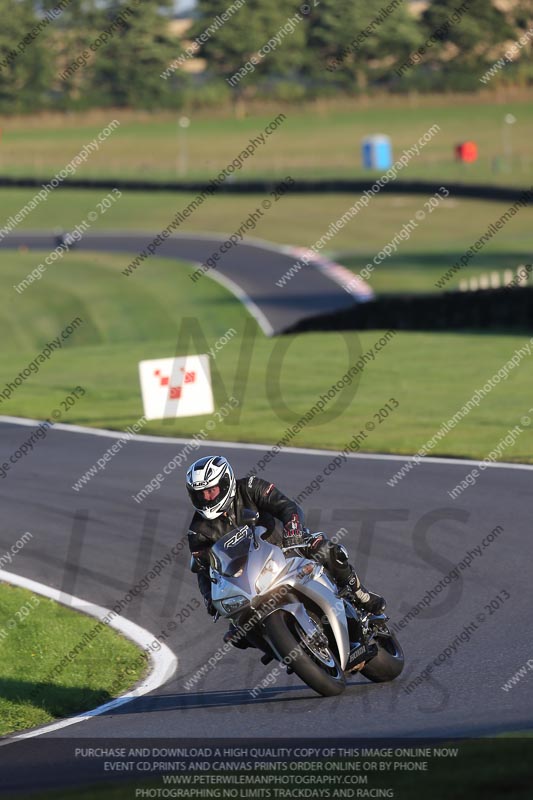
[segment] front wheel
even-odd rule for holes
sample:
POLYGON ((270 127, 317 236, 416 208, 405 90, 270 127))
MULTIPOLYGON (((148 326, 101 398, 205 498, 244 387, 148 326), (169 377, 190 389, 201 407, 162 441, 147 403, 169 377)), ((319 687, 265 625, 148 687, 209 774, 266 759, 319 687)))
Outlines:
POLYGON ((292 615, 282 610, 278 610, 269 615, 265 622, 266 634, 283 660, 309 687, 322 696, 334 696, 342 693, 346 684, 345 676, 336 658, 324 641, 325 637, 317 626, 317 637, 310 640, 292 615))
POLYGON ((402 672, 404 664, 404 656, 403 651, 394 633, 386 632, 375 634, 375 641, 378 647, 378 653, 365 667, 360 670, 360 673, 373 682, 385 682, 393 680, 402 672))

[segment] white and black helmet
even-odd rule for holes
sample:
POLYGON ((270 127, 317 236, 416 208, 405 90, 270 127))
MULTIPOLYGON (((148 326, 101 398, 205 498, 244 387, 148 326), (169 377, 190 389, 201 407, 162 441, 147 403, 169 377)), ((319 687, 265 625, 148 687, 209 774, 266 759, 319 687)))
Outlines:
POLYGON ((188 469, 186 479, 186 486, 193 505, 199 513, 207 519, 214 519, 220 516, 230 505, 236 493, 236 482, 233 470, 227 459, 221 456, 207 456, 196 461, 188 469), (203 495, 203 490, 219 486, 220 492, 214 500, 206 500, 203 495))

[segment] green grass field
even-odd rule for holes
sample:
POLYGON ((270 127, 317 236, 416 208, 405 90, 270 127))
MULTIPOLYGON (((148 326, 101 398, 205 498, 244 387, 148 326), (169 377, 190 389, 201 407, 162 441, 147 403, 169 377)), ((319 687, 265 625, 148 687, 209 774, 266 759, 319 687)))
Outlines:
MULTIPOLYGON (((196 317, 210 347, 232 326, 238 334, 220 351, 214 363, 227 390, 243 403, 238 424, 217 423, 210 436, 215 439, 275 443, 290 423, 313 406, 321 393, 341 378, 360 353, 370 348, 382 333, 311 334, 267 340, 253 324, 245 331, 248 315, 240 303, 215 282, 204 278, 191 289, 188 266, 165 260, 153 260, 130 279, 120 273, 130 256, 71 253, 19 296, 12 287, 40 261, 39 253, 2 254, 1 287, 6 301, 0 313, 0 335, 4 344, 0 359, 0 387, 12 379, 78 314, 85 322, 62 347, 0 407, 0 413, 46 419, 74 387, 81 384, 87 392, 62 418, 66 422, 120 429, 142 415, 137 368, 139 360, 176 355, 179 326, 184 317, 196 317), (236 378, 242 347, 251 351, 248 378, 236 378), (282 392, 268 397, 274 374, 278 374, 282 392), (282 414, 282 400, 294 411, 291 419, 282 414), (289 347, 283 359, 280 351, 289 347)), ((352 399, 341 415, 323 425, 310 424, 290 442, 294 445, 341 449, 392 396, 401 406, 364 441, 364 451, 412 454, 527 340, 526 336, 450 335, 400 332, 364 371, 352 399)), ((433 451, 441 455, 484 457, 531 406, 533 374, 525 361, 433 451)), ((206 422, 206 416, 150 422, 142 432, 187 436, 198 432, 206 422)), ((525 432, 505 454, 505 460, 531 460, 533 451, 531 433, 525 432)), ((215 379, 216 401, 221 404, 225 395, 215 379)))
POLYGON ((94 708, 123 693, 140 680, 147 667, 146 657, 134 644, 110 628, 103 628, 57 675, 52 675, 64 657, 80 643, 94 628, 96 620, 68 609, 48 599, 33 594, 26 590, 0 583, 0 605, 1 633, 0 648, 0 736, 24 729, 43 725, 56 719, 94 708))
MULTIPOLYGON (((233 386, 248 317, 241 305, 207 277, 193 285, 188 278, 188 267, 163 260, 152 260, 128 279, 120 273, 132 257, 70 252, 21 295, 13 289, 47 254, 5 252, 0 254, 2 289, 11 302, 5 303, 0 318, 0 330, 7 345, 0 356, 0 386, 11 379, 38 353, 47 336, 52 338, 78 313, 86 322, 42 370, 0 407, 3 413, 46 418, 73 386, 82 384, 88 392, 65 416, 65 421, 120 429, 142 415, 137 374, 138 360, 175 355, 180 322, 185 316, 199 318, 210 348, 231 326, 239 333, 217 357, 216 364, 229 395, 233 390, 244 404, 237 424, 218 423, 212 438, 275 442, 283 433, 290 419, 280 418, 266 395, 266 365, 276 363, 279 344, 256 332, 248 382, 233 386)), ((318 427, 309 426, 291 443, 340 449, 393 393, 402 404, 391 421, 378 427, 363 445, 365 450, 412 454, 519 348, 525 337, 401 333, 363 374, 355 397, 341 417, 318 427)), ((378 292, 434 290, 433 283, 507 208, 508 204, 448 199, 426 217, 394 254, 375 269, 369 281, 378 292)), ((531 392, 531 371, 524 364, 434 450, 441 455, 485 456, 528 409, 531 392)), ((312 407, 319 395, 345 372, 349 364, 342 336, 308 334, 291 343, 281 369, 283 392, 297 416, 312 407)), ((378 196, 333 238, 328 253, 359 272, 424 205, 424 197, 378 196)), ((250 235, 275 242, 311 246, 358 198, 333 194, 320 197, 282 197, 261 219, 250 235)), ((159 231, 191 200, 191 195, 126 193, 90 227, 92 231, 111 229, 159 231)), ((531 262, 533 239, 529 208, 516 215, 461 274, 466 276, 531 262)), ((73 228, 97 208, 102 192, 58 191, 29 215, 20 228, 73 228)), ((228 234, 237 229, 263 198, 259 196, 212 196, 180 228, 185 233, 209 231, 228 234)), ((205 417, 151 423, 146 429, 155 433, 191 435, 202 429, 205 417)), ((32 190, 4 190, 0 195, 0 217, 12 215, 33 195, 32 190)), ((529 460, 533 451, 529 434, 525 434, 505 455, 506 460, 529 460)), ((378 331, 347 335, 355 350, 367 350, 379 336, 378 331)), ((224 393, 216 383, 216 400, 223 403, 224 393)), ((459 276, 448 285, 458 286, 459 276)))
MULTIPOLYGON (((363 136, 380 132, 391 136, 395 157, 414 144, 435 123, 442 129, 401 174, 401 178, 498 183, 530 186, 533 182, 533 158, 531 154, 530 133, 533 116, 532 97, 525 92, 521 95, 487 94, 477 96, 431 97, 406 96, 356 100, 332 103, 322 102, 302 107, 281 104, 236 120, 229 111, 191 113, 191 125, 187 132, 188 178, 209 178, 233 160, 252 137, 256 137, 281 110, 286 114, 286 121, 236 174, 236 178, 266 176, 370 178, 375 174, 361 169, 360 146, 363 136), (453 158, 456 143, 473 138, 479 145, 479 161, 469 166, 457 164, 453 158), (518 121, 504 134, 504 116, 511 112, 518 121), (511 157, 503 160, 504 138, 510 135, 511 157)), ((78 172, 77 176, 134 177, 168 180, 180 177, 180 134, 177 121, 182 114, 110 111, 83 114, 45 115, 7 120, 3 123, 0 156, 0 174, 51 177, 66 164, 114 118, 122 124, 78 172)))

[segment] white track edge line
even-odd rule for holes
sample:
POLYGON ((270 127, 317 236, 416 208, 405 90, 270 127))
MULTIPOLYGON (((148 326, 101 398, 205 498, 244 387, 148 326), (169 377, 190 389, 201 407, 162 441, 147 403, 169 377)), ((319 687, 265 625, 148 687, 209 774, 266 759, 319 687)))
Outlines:
MULTIPOLYGON (((236 297, 256 320, 265 335, 269 337, 273 336, 275 332, 267 317, 245 291, 230 278, 224 275, 209 270, 204 273, 219 283, 236 297)), ((264 240, 247 237, 245 244, 258 249, 271 251, 284 255, 290 255, 290 247, 269 242, 264 240)), ((170 237, 176 240, 183 239, 214 239, 221 242, 226 241, 222 234, 209 234, 195 235, 183 234, 175 234, 170 237)), ((25 233, 29 238, 47 235, 52 235, 48 229, 41 231, 32 231, 25 233)), ((112 238, 116 236, 131 235, 131 231, 123 232, 113 231, 107 233, 107 238, 112 238)), ((198 267, 203 265, 199 262, 188 259, 181 259, 186 263, 198 267)), ((139 235, 154 235, 149 232, 135 232, 139 235)), ((95 232, 92 236, 99 237, 106 234, 95 232)), ((161 256, 165 258, 176 258, 173 256, 161 256)), ((90 243, 90 235, 86 240, 90 243)), ((78 252, 85 252, 84 248, 78 252)))
MULTIPOLYGON (((212 268, 204 273, 222 285, 236 297, 256 320, 266 336, 270 337, 274 335, 275 331, 264 313, 241 287, 225 274, 214 272, 212 268)), ((297 258, 294 253, 295 246, 281 244, 254 237, 247 237, 242 239, 242 244, 251 247, 272 252, 289 257, 297 258)), ((226 241, 223 234, 206 232, 199 234, 183 233, 173 234, 168 238, 176 240, 185 239, 213 240, 220 242, 226 241)), ((93 232, 83 239, 90 244, 91 236, 112 238, 131 235, 132 231, 113 231, 93 232)), ((342 282, 327 271, 321 268, 318 264, 314 264, 315 268, 322 273, 335 284, 344 287, 342 282)), ((36 230, 25 233, 29 238, 47 235, 52 235, 48 228, 42 231, 36 230)), ((189 259, 182 258, 185 263, 198 267, 203 264, 189 259)), ((135 236, 154 235, 149 231, 135 231, 135 236)), ((165 258, 174 258, 174 256, 159 256, 165 258)), ((86 252, 85 248, 78 252, 86 252)))
MULTIPOLYGON (((264 313, 244 290, 228 276, 210 269, 202 274, 216 281, 237 298, 245 307, 249 313, 253 316, 265 335, 269 337, 273 336, 275 332, 267 317, 264 313)), ((187 264, 197 267, 203 267, 202 262, 193 261, 186 259, 181 259, 187 264)), ((166 256, 168 259, 173 257, 166 256)), ((259 247, 258 244, 253 246, 259 247)))
MULTIPOLYGON (((166 644, 160 642, 160 648, 156 653, 150 652, 150 669, 148 675, 132 690, 94 709, 41 727, 25 733, 12 734, 0 740, 0 747, 25 739, 37 737, 87 720, 119 707, 162 686, 175 674, 178 664, 178 658, 166 644)), ((110 614, 115 615, 107 624, 125 636, 143 649, 152 643, 156 637, 144 628, 106 608, 65 593, 57 589, 16 574, 0 570, 0 581, 24 588, 53 600, 70 608, 101 620, 110 614)))
POLYGON ((203 274, 206 275, 220 284, 234 295, 245 307, 256 320, 265 335, 269 337, 273 336, 275 332, 273 327, 263 312, 243 289, 229 277, 221 273, 210 270, 203 274))
MULTIPOLYGON (((59 423, 54 423, 53 428, 73 433, 85 434, 107 438, 120 439, 124 432, 59 423)), ((262 451, 272 449, 272 444, 230 442, 215 440, 197 442, 199 447, 218 447, 223 448, 262 451)), ((189 444, 193 442, 193 438, 167 437, 144 434, 130 435, 132 441, 160 444, 189 444)), ((406 462, 414 460, 416 456, 373 453, 355 453, 346 455, 348 459, 367 460, 400 461, 406 462)), ((479 465, 480 460, 452 458, 426 456, 419 459, 421 464, 426 463, 450 465, 479 465)), ((338 450, 311 448, 283 447, 279 453, 325 456, 330 453, 338 454, 338 450)), ((43 421, 0 415, 0 422, 29 427, 39 426, 43 421)), ((485 465, 489 468, 496 468, 533 470, 533 464, 506 462, 492 462, 485 465)))

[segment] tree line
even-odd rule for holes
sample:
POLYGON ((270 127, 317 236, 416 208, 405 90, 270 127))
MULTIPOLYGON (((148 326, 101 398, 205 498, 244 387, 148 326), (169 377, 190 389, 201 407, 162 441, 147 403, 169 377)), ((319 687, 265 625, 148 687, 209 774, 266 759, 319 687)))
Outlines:
POLYGON ((481 78, 520 36, 524 43, 514 48, 513 58, 503 59, 490 81, 493 87, 504 83, 525 86, 533 81, 531 54, 533 38, 533 0, 515 0, 503 11, 489 0, 432 0, 422 14, 413 15, 408 0, 308 0, 289 4, 284 0, 198 0, 194 21, 184 41, 172 33, 173 1, 167 0, 0 0, 0 109, 6 114, 46 109, 81 109, 106 106, 152 109, 221 104, 250 97, 295 102, 320 96, 355 95, 379 89, 392 92, 470 90, 484 88, 481 78))

